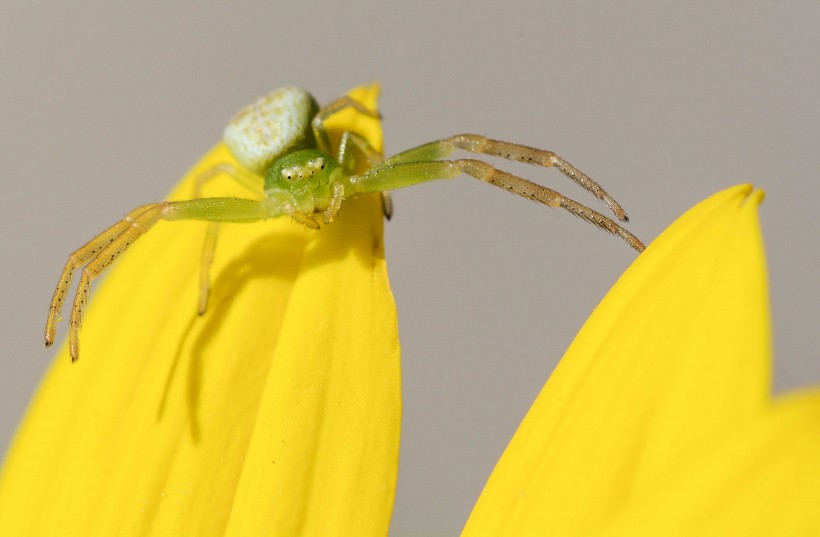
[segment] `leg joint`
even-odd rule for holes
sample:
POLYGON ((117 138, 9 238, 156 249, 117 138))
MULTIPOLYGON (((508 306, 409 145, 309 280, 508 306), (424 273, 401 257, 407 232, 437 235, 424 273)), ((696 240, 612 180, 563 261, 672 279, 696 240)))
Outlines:
POLYGON ((451 144, 457 148, 470 152, 477 153, 484 153, 488 141, 486 137, 474 134, 458 134, 445 139, 444 142, 451 144))

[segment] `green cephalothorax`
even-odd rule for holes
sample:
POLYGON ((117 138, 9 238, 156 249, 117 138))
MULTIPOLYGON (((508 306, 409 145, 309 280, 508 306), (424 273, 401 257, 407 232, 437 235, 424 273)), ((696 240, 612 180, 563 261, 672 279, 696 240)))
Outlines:
POLYGON ((150 204, 142 206, 71 254, 52 298, 44 337, 46 346, 54 343, 58 319, 75 269, 82 266, 82 274, 70 316, 69 345, 72 362, 79 356, 79 330, 91 283, 131 244, 160 220, 199 220, 209 222, 201 262, 199 313, 205 313, 209 291, 209 271, 213 256, 219 222, 251 222, 285 216, 309 228, 320 229, 320 220, 329 225, 339 211, 345 199, 370 192, 381 192, 386 217, 391 213, 389 191, 437 179, 452 178, 464 174, 545 205, 561 208, 622 239, 639 252, 645 248, 641 241, 612 219, 555 191, 499 169, 479 159, 446 159, 456 150, 493 156, 543 167, 554 167, 602 201, 620 221, 626 221, 627 217, 620 205, 596 182, 553 152, 473 134, 461 134, 427 143, 385 159, 365 138, 355 132, 342 132, 338 143, 332 144, 325 128, 325 119, 346 108, 377 119, 380 115, 347 95, 320 108, 311 94, 301 88, 288 87, 272 92, 240 110, 230 121, 222 138, 237 162, 222 162, 197 177, 194 199, 150 204), (202 184, 220 175, 228 175, 257 195, 255 199, 201 197, 202 184))
POLYGON ((340 166, 333 157, 318 149, 306 149, 285 155, 275 161, 266 174, 264 186, 265 191, 269 196, 272 191, 286 191, 292 193, 296 201, 298 210, 304 212, 310 203, 310 212, 327 209, 328 203, 332 198, 331 178, 336 178, 342 170, 340 166))

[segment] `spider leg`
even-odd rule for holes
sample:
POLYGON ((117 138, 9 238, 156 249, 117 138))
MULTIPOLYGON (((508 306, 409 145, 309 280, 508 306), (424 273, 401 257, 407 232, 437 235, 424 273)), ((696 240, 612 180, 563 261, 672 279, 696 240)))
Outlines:
POLYGON ((197 311, 200 316, 206 313, 210 291, 210 271, 215 255, 215 250, 219 227, 219 222, 208 222, 200 260, 200 284, 198 300, 197 311))
POLYGON ((69 330, 69 348, 72 362, 77 361, 79 354, 79 333, 91 283, 120 255, 135 241, 160 220, 206 220, 212 222, 251 222, 279 216, 285 212, 283 207, 255 200, 228 198, 203 198, 193 200, 157 203, 139 207, 78 250, 71 254, 54 293, 45 330, 45 344, 49 347, 54 341, 57 321, 75 268, 85 264, 72 307, 69 330))
POLYGON ((324 125, 325 120, 334 114, 346 108, 352 108, 357 111, 368 116, 378 119, 382 117, 379 112, 371 110, 348 96, 343 96, 321 108, 314 117, 311 123, 312 129, 318 145, 321 150, 329 154, 333 154, 329 138, 324 125))
POLYGON ((606 204, 619 220, 628 221, 628 217, 622 208, 600 185, 574 166, 551 151, 531 147, 519 144, 491 139, 475 134, 461 134, 430 142, 390 157, 383 162, 393 164, 423 160, 431 160, 447 157, 459 148, 468 152, 486 154, 500 157, 513 161, 519 161, 545 167, 555 167, 565 175, 606 204))
MULTIPOLYGON (((377 150, 362 136, 356 133, 349 131, 345 131, 342 135, 339 150, 339 161, 345 169, 350 173, 355 173, 357 168, 354 153, 350 148, 351 144, 367 158, 370 167, 373 167, 382 161, 383 157, 382 153, 377 150)), ((380 192, 381 197, 382 211, 386 219, 391 220, 393 213, 393 203, 391 193, 387 191, 380 192)))
POLYGON ((362 175, 348 177, 348 192, 357 193, 370 192, 401 188, 437 179, 453 178, 463 173, 521 196, 552 207, 560 207, 604 230, 620 237, 638 252, 643 251, 645 247, 640 240, 613 220, 551 189, 542 186, 510 173, 497 169, 485 162, 473 159, 461 159, 457 160, 425 160, 395 164, 390 164, 388 160, 362 175))
POLYGON ((61 312, 64 301, 72 280, 73 273, 75 269, 82 266, 90 259, 96 256, 108 246, 130 226, 132 221, 147 209, 145 205, 132 211, 122 220, 115 224, 69 255, 68 260, 63 270, 51 301, 45 330, 44 343, 46 347, 53 345, 56 334, 56 325, 61 319, 61 312))
MULTIPOLYGON (((262 178, 246 170, 231 163, 225 162, 210 167, 195 178, 193 198, 202 198, 202 190, 206 183, 224 174, 229 176, 240 185, 261 198, 264 197, 263 184, 262 178)), ((210 270, 215 254, 216 241, 220 225, 216 222, 208 222, 201 257, 200 282, 200 289, 197 309, 199 315, 204 315, 207 306, 210 289, 210 270)))
POLYGON ((327 224, 331 223, 338 212, 344 198, 345 189, 343 183, 337 182, 332 184, 332 197, 329 205, 324 212, 324 222, 327 224))
POLYGON ((261 198, 264 196, 263 184, 264 182, 262 178, 243 168, 231 163, 225 162, 214 165, 198 175, 194 181, 194 190, 193 195, 196 199, 202 197, 202 190, 207 182, 221 175, 227 175, 239 184, 248 190, 261 198))
POLYGON ((338 160, 346 170, 353 174, 356 170, 357 164, 352 146, 359 150, 364 155, 368 162, 368 167, 372 167, 384 160, 382 153, 375 149, 363 136, 351 131, 346 131, 342 133, 339 149, 338 160))
MULTIPOLYGON (((321 108, 314 117, 311 123, 312 129, 319 148, 329 154, 333 154, 331 144, 323 123, 332 115, 346 108, 351 108, 365 115, 378 119, 382 117, 380 112, 371 110, 348 96, 343 96, 321 108)), ((352 173, 356 171, 355 157, 349 147, 353 143, 367 158, 371 167, 380 162, 384 156, 379 151, 372 147, 366 139, 356 133, 346 131, 342 134, 337 159, 345 169, 352 173)), ((382 211, 386 219, 390 220, 393 214, 393 203, 389 190, 381 192, 382 211)))
POLYGON ((389 221, 392 217, 394 213, 394 208, 392 195, 390 191, 380 191, 382 211, 385 218, 389 221))

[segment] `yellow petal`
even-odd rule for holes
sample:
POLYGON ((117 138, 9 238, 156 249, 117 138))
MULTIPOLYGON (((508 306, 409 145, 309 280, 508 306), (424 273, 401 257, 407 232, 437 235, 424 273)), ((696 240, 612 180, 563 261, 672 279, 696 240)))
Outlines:
MULTIPOLYGON (((222 225, 218 241, 209 309, 203 317, 196 316, 200 252, 206 224, 199 222, 163 222, 132 246, 97 289, 83 325, 81 361, 72 367, 64 345, 30 408, 7 457, 0 483, 0 535, 386 535, 393 500, 399 447, 400 379, 396 315, 387 280, 382 241, 382 218, 378 196, 346 201, 335 223, 315 233, 283 218, 265 223, 222 225)), ((379 121, 347 111, 336 117, 331 129, 352 128, 381 148, 379 121)), ((171 197, 190 198, 193 178, 204 169, 232 159, 221 143, 193 168, 171 197)), ((227 179, 208 188, 215 195, 248 195, 227 179)), ((351 96, 375 109, 378 87, 356 89, 351 96)))
POLYGON ((642 254, 616 284, 588 320, 536 400, 490 478, 468 522, 464 535, 585 535, 598 530, 630 504, 654 493, 655 487, 675 466, 675 461, 688 457, 723 431, 737 427, 763 411, 770 389, 771 348, 765 261, 756 209, 763 194, 746 185, 729 189, 702 202, 679 219, 642 254))
POLYGON ((820 390, 791 395, 778 401, 757 419, 722 438, 707 450, 675 468, 675 473, 639 502, 635 502, 602 536, 715 536, 742 535, 747 537, 760 536, 816 536, 820 531, 820 420, 820 390))

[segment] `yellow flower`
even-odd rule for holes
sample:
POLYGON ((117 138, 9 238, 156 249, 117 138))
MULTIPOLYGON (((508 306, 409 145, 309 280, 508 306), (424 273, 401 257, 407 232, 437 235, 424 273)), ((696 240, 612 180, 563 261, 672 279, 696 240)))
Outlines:
MULTIPOLYGON (((399 347, 394 303, 387 282, 382 239, 382 217, 378 196, 348 201, 334 223, 316 234, 286 219, 257 224, 223 225, 217 248, 210 305, 204 317, 196 315, 199 262, 206 223, 194 222, 161 223, 128 251, 99 287, 87 313, 82 334, 83 360, 72 367, 64 344, 36 396, 8 454, 0 481, 0 536, 139 535, 386 535, 393 501, 398 457, 400 414, 399 347)), ((337 115, 329 131, 355 130, 381 149, 380 123, 348 110, 337 115)), ((170 197, 190 198, 193 178, 215 163, 233 160, 221 144, 196 165, 170 197)), ((378 87, 354 89, 352 97, 375 109, 378 87)), ((227 179, 209 189, 215 195, 244 194, 227 179)))
POLYGON ((762 193, 745 184, 722 192, 694 207, 660 236, 620 279, 586 323, 531 408, 491 476, 465 528, 464 536, 542 535, 563 536, 819 535, 820 527, 820 389, 772 400, 770 382, 772 360, 765 260, 757 212, 762 193))
MULTIPOLYGON (((205 225, 193 222, 162 223, 126 254, 100 287, 85 319, 82 363, 71 366, 64 346, 38 393, 8 455, 0 481, 0 535, 334 535, 351 536, 386 535, 393 500, 398 456, 400 409, 399 353, 395 313, 384 266, 381 211, 377 197, 348 201, 337 222, 316 234, 283 219, 265 224, 223 226, 214 267, 213 293, 206 316, 196 316, 198 261, 205 225)), ((715 195, 682 216, 637 259, 594 312, 543 389, 493 473, 464 530, 464 536, 817 535, 820 530, 820 390, 773 399, 770 394, 771 340, 764 252, 756 211, 763 194, 743 185, 715 195)), ((338 115, 333 132, 355 129, 381 148, 379 122, 351 112, 338 115)), ((171 198, 185 198, 201 170, 232 158, 220 144, 194 168, 171 198)), ((377 87, 355 89, 353 97, 374 108, 377 87)), ((228 180, 213 187, 220 196, 233 187, 228 180)))

